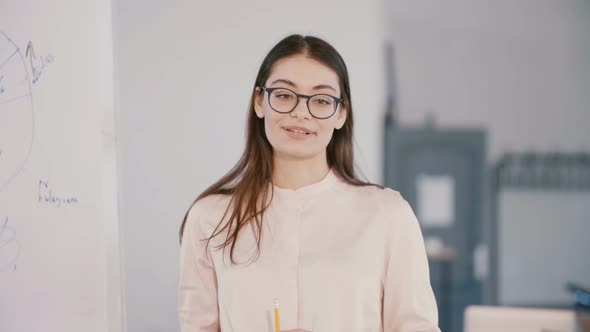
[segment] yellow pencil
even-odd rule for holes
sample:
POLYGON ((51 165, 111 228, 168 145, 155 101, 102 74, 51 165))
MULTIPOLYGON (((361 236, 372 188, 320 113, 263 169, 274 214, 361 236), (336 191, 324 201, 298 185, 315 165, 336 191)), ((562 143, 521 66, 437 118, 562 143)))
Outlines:
POLYGON ((274 299, 274 305, 275 323, 275 332, 280 332, 280 321, 279 308, 279 304, 278 299, 274 299))

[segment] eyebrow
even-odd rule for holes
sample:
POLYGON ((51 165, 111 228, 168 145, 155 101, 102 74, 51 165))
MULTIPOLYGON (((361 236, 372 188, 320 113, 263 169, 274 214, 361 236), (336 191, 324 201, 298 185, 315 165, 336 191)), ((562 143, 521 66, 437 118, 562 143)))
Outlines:
MULTIPOLYGON (((273 85, 276 83, 283 83, 289 85, 293 87, 297 87, 297 85, 293 82, 289 80, 285 79, 278 79, 274 81, 269 85, 273 85)), ((330 89, 334 91, 335 93, 337 90, 335 88, 327 84, 319 84, 321 85, 317 85, 312 88, 313 90, 324 89, 330 89)))

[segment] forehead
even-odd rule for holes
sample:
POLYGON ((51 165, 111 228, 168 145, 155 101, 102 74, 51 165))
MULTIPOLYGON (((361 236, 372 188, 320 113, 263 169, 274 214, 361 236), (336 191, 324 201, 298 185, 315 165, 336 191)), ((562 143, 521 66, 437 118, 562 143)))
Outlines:
POLYGON ((267 85, 278 79, 286 79, 296 84, 299 89, 304 90, 310 90, 315 86, 322 84, 333 86, 339 93, 340 89, 338 76, 335 71, 326 65, 318 61, 302 55, 298 55, 278 60, 273 64, 269 78, 267 80, 267 85))

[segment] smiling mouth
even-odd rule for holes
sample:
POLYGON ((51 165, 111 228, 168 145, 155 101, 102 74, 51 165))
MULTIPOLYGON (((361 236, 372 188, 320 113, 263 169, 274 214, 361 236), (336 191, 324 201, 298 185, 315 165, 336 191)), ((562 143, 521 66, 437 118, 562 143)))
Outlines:
POLYGON ((309 135, 312 133, 301 130, 296 129, 282 128, 285 130, 291 132, 300 134, 309 135))

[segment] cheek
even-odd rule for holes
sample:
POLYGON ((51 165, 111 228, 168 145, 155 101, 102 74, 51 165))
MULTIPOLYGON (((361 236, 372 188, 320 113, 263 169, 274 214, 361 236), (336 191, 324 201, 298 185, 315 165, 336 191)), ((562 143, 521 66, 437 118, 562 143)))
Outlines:
POLYGON ((281 133, 280 124, 282 115, 273 111, 269 112, 267 111, 264 118, 265 130, 267 137, 271 143, 278 138, 281 133))
POLYGON ((324 125, 319 127, 317 138, 322 144, 327 146, 331 139, 333 134, 334 128, 333 126, 328 125, 324 125))

